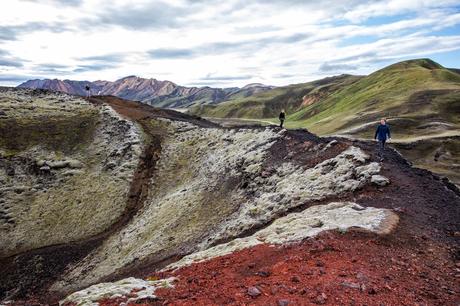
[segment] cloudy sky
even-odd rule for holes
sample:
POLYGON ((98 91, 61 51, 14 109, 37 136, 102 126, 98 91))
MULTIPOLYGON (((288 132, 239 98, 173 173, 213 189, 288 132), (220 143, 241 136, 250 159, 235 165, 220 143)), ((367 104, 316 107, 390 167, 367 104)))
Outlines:
POLYGON ((254 82, 276 85, 303 82, 341 73, 366 74, 392 63, 409 58, 429 57, 447 67, 460 67, 460 4, 458 0, 400 0, 378 1, 346 0, 179 0, 157 1, 53 0, 9 0, 3 3, 0 13, 0 85, 15 85, 32 78, 51 78, 85 80, 114 80, 129 75, 172 81, 182 85, 209 86, 241 86, 254 82))

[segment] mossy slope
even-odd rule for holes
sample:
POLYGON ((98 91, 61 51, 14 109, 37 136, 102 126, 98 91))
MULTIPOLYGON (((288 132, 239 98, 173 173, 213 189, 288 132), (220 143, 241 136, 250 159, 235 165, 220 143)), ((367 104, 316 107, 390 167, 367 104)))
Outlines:
POLYGON ((112 110, 106 107, 97 107, 79 98, 66 95, 26 89, 1 89, 0 94, 0 106, 3 112, 0 122, 0 200, 0 258, 42 247, 87 239, 106 230, 119 219, 125 208, 132 175, 136 168, 140 152, 139 138, 135 126, 123 120, 112 110))

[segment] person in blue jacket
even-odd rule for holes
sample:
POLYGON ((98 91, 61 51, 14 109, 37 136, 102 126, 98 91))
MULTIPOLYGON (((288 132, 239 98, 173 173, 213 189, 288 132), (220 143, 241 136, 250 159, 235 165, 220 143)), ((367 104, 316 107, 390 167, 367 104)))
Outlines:
POLYGON ((374 138, 379 141, 379 147, 378 154, 380 161, 383 161, 384 157, 384 153, 385 145, 386 141, 391 139, 391 135, 389 126, 386 123, 386 119, 382 118, 376 130, 374 138))

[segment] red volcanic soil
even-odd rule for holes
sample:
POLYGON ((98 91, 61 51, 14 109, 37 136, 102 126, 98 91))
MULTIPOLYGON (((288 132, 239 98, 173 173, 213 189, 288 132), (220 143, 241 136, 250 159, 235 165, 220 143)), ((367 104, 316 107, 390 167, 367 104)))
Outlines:
MULTIPOLYGON (((460 288, 458 280, 460 263, 454 264, 447 249, 442 245, 422 239, 415 238, 411 241, 401 240, 394 235, 383 237, 358 231, 351 231, 346 233, 332 232, 324 233, 301 243, 284 246, 261 245, 205 262, 182 268, 176 271, 152 274, 160 278, 174 276, 178 278, 174 289, 159 289, 155 292, 157 300, 137 302, 144 305, 319 305, 458 305, 460 288)), ((123 300, 103 300, 100 304, 106 306, 118 305, 123 300)))

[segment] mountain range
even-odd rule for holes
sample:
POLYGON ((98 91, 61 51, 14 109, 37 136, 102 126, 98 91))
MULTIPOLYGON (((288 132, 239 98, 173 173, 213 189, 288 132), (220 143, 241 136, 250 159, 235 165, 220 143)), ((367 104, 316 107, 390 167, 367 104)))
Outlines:
POLYGON ((242 98, 274 88, 273 86, 269 86, 257 83, 249 84, 241 88, 236 87, 226 88, 198 87, 190 87, 180 86, 170 81, 164 81, 153 79, 147 79, 134 76, 128 76, 112 82, 99 80, 94 82, 86 81, 64 80, 55 79, 29 80, 19 85, 20 88, 46 89, 75 95, 86 96, 86 91, 85 87, 89 86, 92 95, 111 95, 130 100, 138 101, 159 107, 180 108, 185 108, 194 105, 217 103, 238 98, 242 98))

